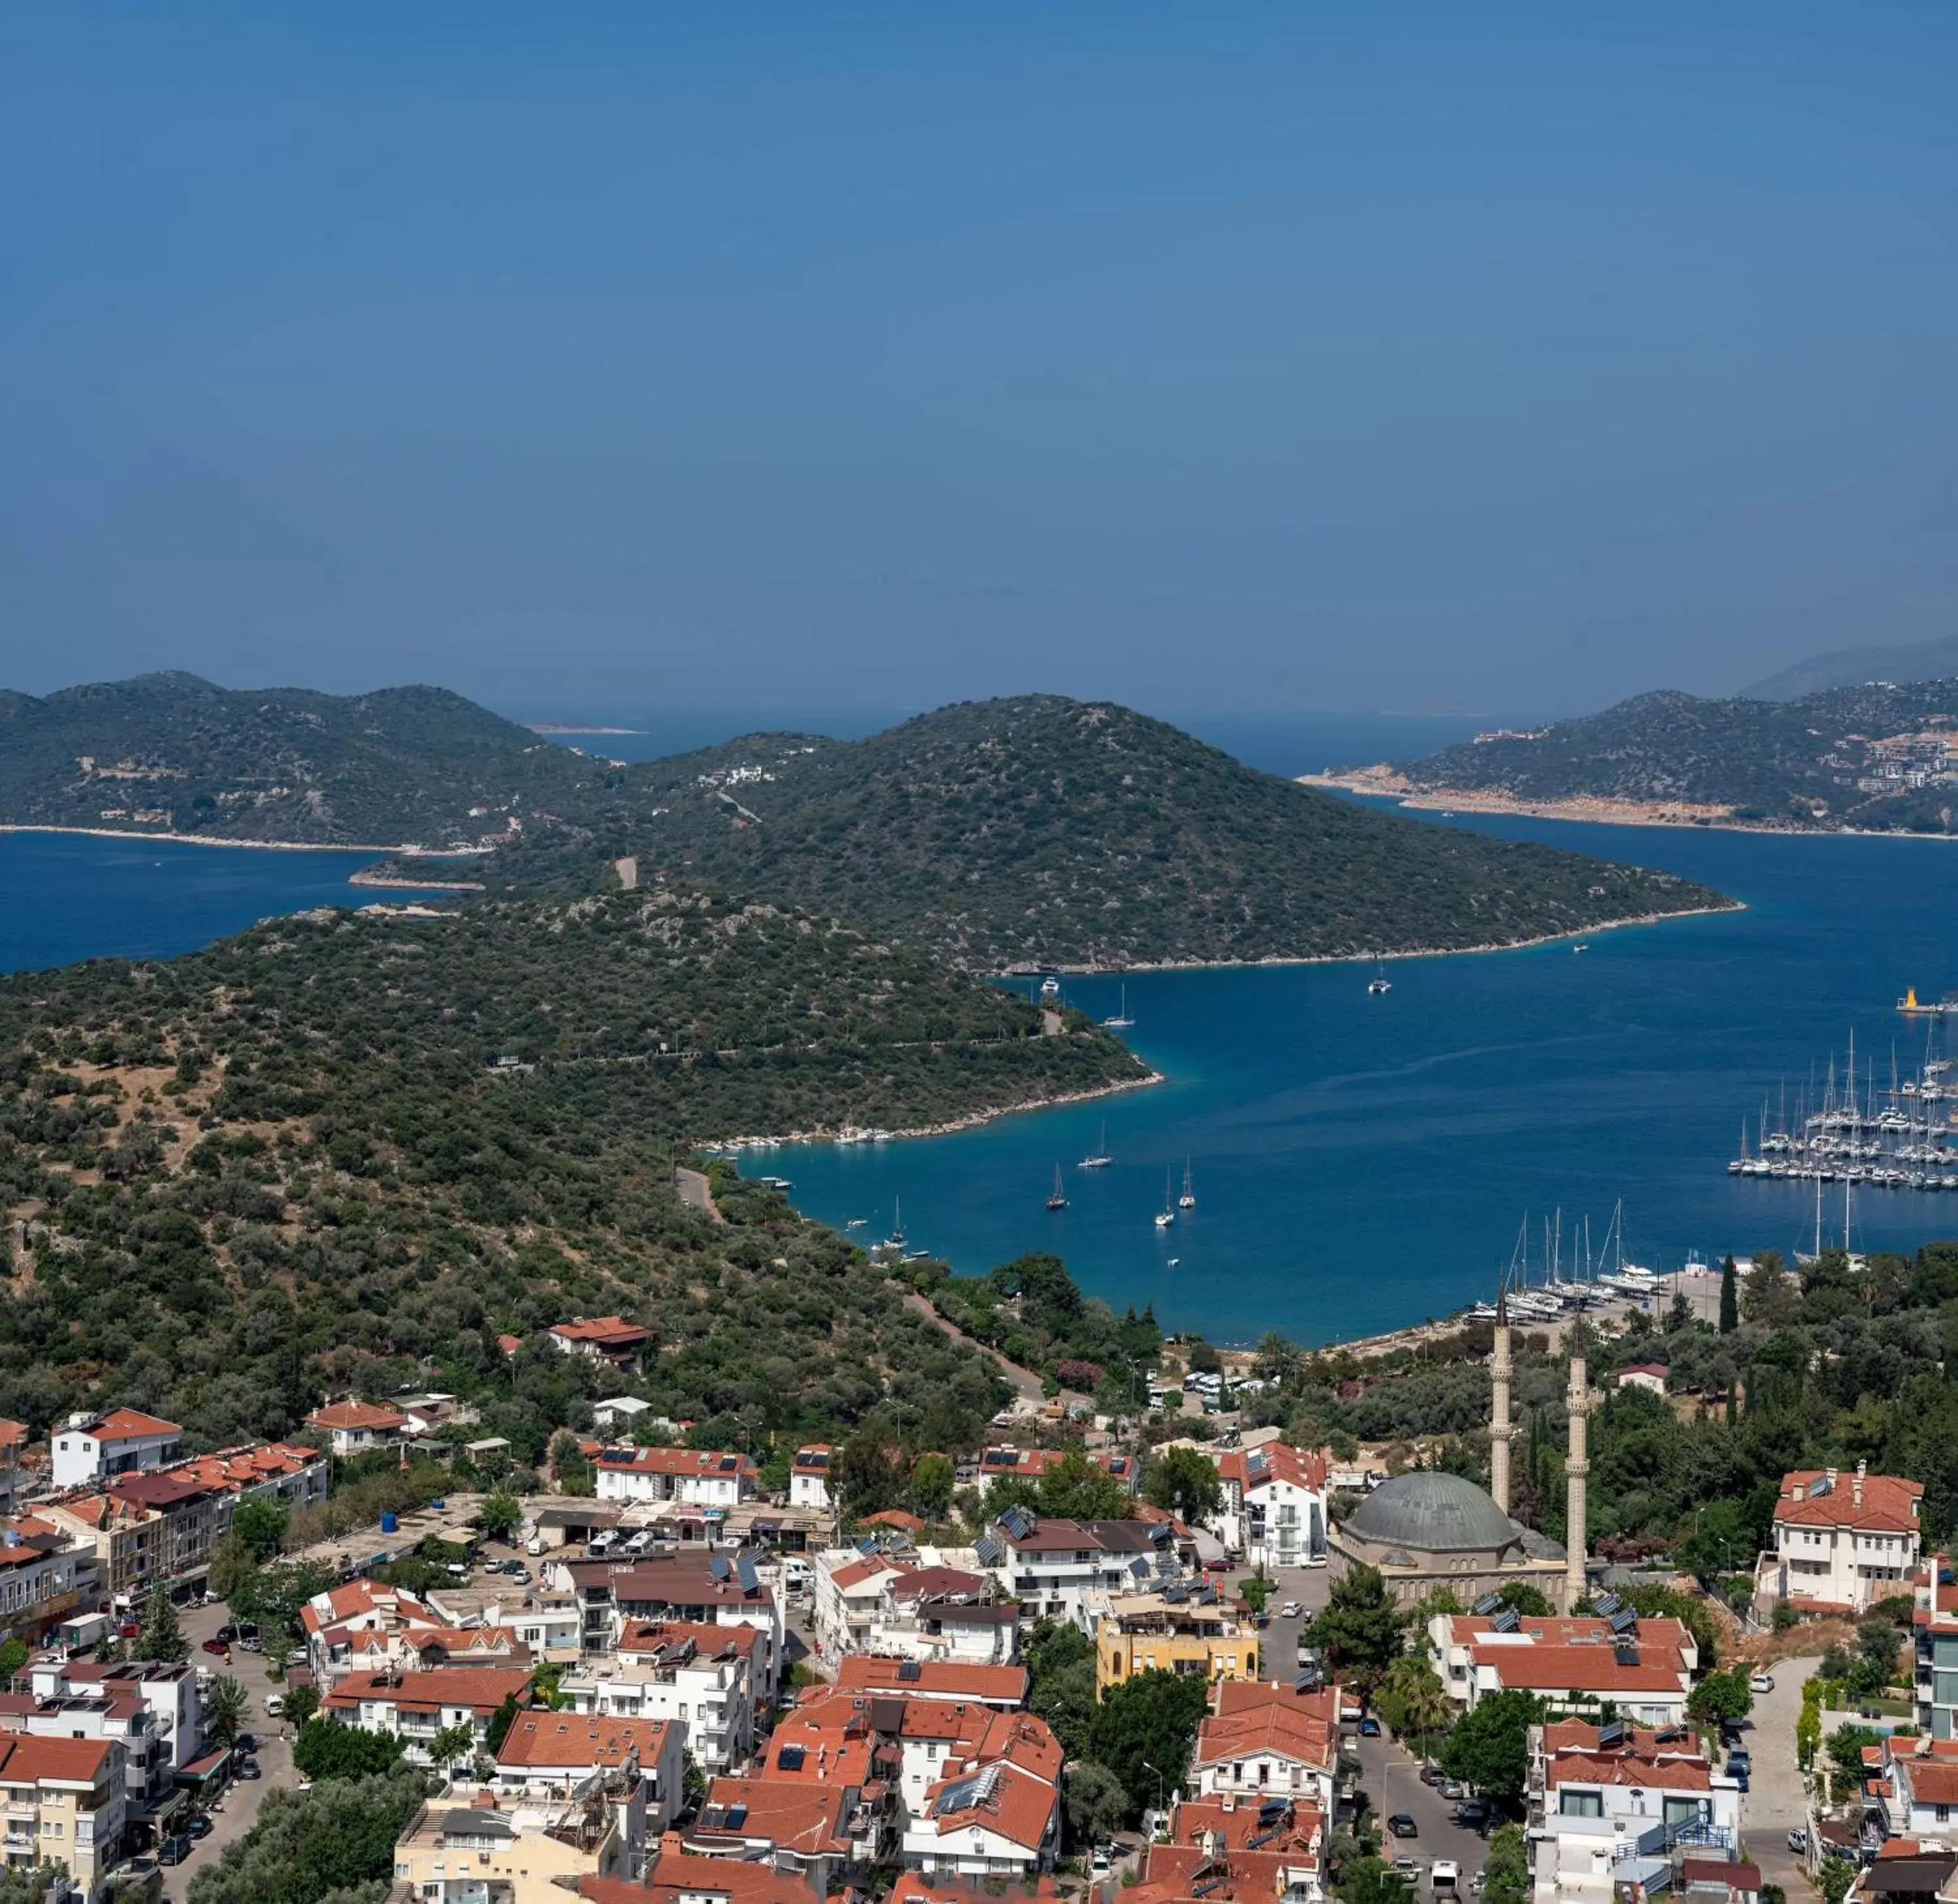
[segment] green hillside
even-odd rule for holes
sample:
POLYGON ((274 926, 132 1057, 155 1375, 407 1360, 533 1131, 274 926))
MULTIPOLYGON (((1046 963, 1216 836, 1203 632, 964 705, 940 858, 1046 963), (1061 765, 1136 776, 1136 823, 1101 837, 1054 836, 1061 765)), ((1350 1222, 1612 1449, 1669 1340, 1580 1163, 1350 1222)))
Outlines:
POLYGON ((1887 750, 1877 744, 1901 736, 1950 731, 1958 744, 1958 680, 1833 688, 1787 702, 1749 699, 1706 700, 1673 691, 1645 694, 1594 715, 1555 723, 1536 735, 1462 745, 1399 767, 1408 783, 1421 792, 1495 792, 1532 802, 1605 797, 1642 802, 1671 801, 1725 808, 1740 818, 1798 826, 1949 830, 1953 789, 1938 741, 1887 750))
POLYGON ((930 1446, 965 1445, 997 1403, 991 1374, 909 1309, 882 1272, 766 1189, 724 1180, 724 1224, 681 1203, 670 1175, 675 1144, 841 1121, 902 1127, 1141 1077, 1144 1068, 1111 1036, 1072 1016, 1054 1036, 1024 1001, 832 924, 696 893, 661 893, 544 904, 483 903, 443 918, 319 913, 277 921, 172 963, 101 962, 0 980, 0 1217, 24 1245, 0 1292, 0 1411, 41 1428, 65 1409, 109 1398, 182 1422, 204 1443, 289 1432, 329 1388, 385 1393, 439 1365, 442 1385, 481 1400, 491 1431, 536 1436, 562 1400, 524 1401, 524 1380, 562 1368, 559 1355, 512 1371, 496 1342, 579 1314, 624 1314, 656 1330, 661 1346, 646 1393, 676 1419, 744 1415, 754 1436, 848 1424, 886 1402, 960 1411, 930 1446))
POLYGON ((0 694, 0 822, 195 833, 227 838, 309 843, 462 845, 503 836, 511 823, 588 796, 612 772, 444 689, 415 685, 343 697, 301 689, 227 690, 182 672, 68 689, 43 698, 0 694))
POLYGON ((1675 878, 1528 844, 1502 843, 1382 812, 1255 770, 1167 724, 1110 704, 1031 697, 951 707, 857 742, 769 734, 630 770, 626 787, 577 826, 538 828, 499 856, 493 875, 514 882, 590 885, 616 857, 633 856, 642 873, 697 878, 852 920, 978 971, 1032 963, 1110 967, 1155 963, 1299 958, 1507 943, 1594 927, 1605 921, 1719 904, 1719 896, 1675 878))

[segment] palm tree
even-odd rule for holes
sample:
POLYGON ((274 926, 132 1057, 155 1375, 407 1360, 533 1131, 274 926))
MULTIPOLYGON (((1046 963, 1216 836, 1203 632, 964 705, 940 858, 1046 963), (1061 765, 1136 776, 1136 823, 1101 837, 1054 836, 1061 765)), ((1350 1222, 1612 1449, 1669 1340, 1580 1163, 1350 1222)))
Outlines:
POLYGON ((230 1675, 220 1675, 211 1687, 207 1700, 206 1733, 218 1746, 229 1746, 237 1736, 249 1709, 249 1695, 240 1681, 230 1675))

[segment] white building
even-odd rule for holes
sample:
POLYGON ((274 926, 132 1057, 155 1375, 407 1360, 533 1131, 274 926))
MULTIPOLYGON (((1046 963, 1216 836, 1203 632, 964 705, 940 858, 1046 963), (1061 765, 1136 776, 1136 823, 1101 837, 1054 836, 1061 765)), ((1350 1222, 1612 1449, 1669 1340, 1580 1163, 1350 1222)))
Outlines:
POLYGON ((515 1697, 521 1704, 529 1695, 531 1677, 528 1668, 448 1666, 430 1671, 350 1675, 325 1697, 325 1716, 369 1731, 399 1733, 404 1743, 404 1757, 413 1764, 431 1765, 430 1748, 439 1732, 464 1725, 470 1727, 479 1748, 484 1747, 489 1724, 506 1697, 515 1697))
POLYGON ((1579 1720, 1564 1720, 1531 1728, 1526 1830, 1536 1904, 1610 1904, 1635 1884, 1649 1893, 1669 1887, 1672 1858, 1681 1850, 1731 1858, 1738 1845, 1741 1796, 1736 1781, 1716 1773, 1694 1730, 1683 1726, 1652 1731, 1621 1723, 1602 1727, 1579 1720))
POLYGON ((638 1502, 675 1501, 708 1509, 730 1509, 752 1496, 757 1475, 756 1464, 746 1453, 665 1447, 600 1450, 594 1463, 597 1498, 602 1501, 638 1502))
POLYGON ((1773 1516, 1771 1551, 1760 1556, 1757 1577, 1757 1592, 1820 1612, 1861 1613, 1877 1601, 1912 1592, 1921 1555, 1920 1514, 1922 1484, 1903 1478, 1869 1473, 1861 1462, 1851 1475, 1835 1469, 1795 1471, 1784 1476, 1773 1516))
POLYGON ((317 1409, 306 1417, 307 1425, 325 1437, 334 1456, 344 1459, 379 1447, 397 1444, 407 1437, 410 1429, 408 1416, 395 1409, 348 1399, 317 1409))
POLYGON ((496 1787, 505 1801, 540 1801, 586 1782, 620 1774, 638 1779, 638 1801, 643 1808, 642 1844, 645 1836, 656 1836, 670 1826, 683 1801, 683 1761, 687 1726, 650 1720, 534 1709, 523 1711, 512 1723, 496 1754, 496 1787))
POLYGON ((73 1414, 51 1434, 52 1478, 57 1491, 79 1487, 119 1475, 163 1466, 181 1454, 182 1427, 129 1408, 119 1408, 105 1414, 73 1414))
POLYGON ((917 1812, 907 1811, 901 1843, 905 1866, 933 1879, 1029 1877, 1052 1868, 1060 1844, 1062 1754, 1050 1728, 1029 1713, 999 1715, 972 1756, 947 1765, 944 1776, 927 1789, 917 1812))
POLYGON ((1029 1615, 1066 1619, 1091 1634, 1095 1604, 1113 1593, 1137 1591, 1180 1578, 1181 1567, 1174 1555, 1173 1531, 1168 1525, 1135 1520, 1088 1523, 1039 1519, 1024 1507, 1009 1508, 977 1543, 974 1552, 996 1580, 1004 1596, 1018 1600, 1029 1615))
POLYGON ((1430 1659, 1449 1695, 1468 1710, 1489 1694, 1510 1689, 1530 1691, 1558 1713, 1591 1709, 1608 1700, 1620 1713, 1643 1725, 1662 1728, 1681 1726, 1697 1662, 1697 1645, 1684 1624, 1670 1617, 1646 1618, 1620 1611, 1607 1599, 1608 1611, 1595 1617, 1519 1615, 1500 1608, 1465 1615, 1437 1615, 1428 1627, 1430 1659))
POLYGON ((72 1531, 46 1519, 28 1514, 0 1523, 0 1637, 33 1637, 100 1598, 102 1589, 99 1561, 93 1540, 78 1539, 72 1531))
POLYGON ((653 1404, 632 1396, 614 1396, 593 1404, 594 1423, 602 1434, 632 1430, 642 1418, 652 1413, 653 1404))
POLYGON ((765 1702, 768 1690, 758 1685, 757 1662, 765 1650, 765 1638, 756 1627, 738 1624, 708 1625, 686 1622, 633 1622, 624 1630, 614 1653, 593 1658, 561 1681, 560 1690, 577 1713, 673 1723, 684 1733, 687 1750, 710 1774, 727 1771, 746 1760, 755 1748, 758 1699, 765 1702))
POLYGON ((833 1505, 828 1481, 833 1452, 828 1444, 813 1444, 797 1449, 790 1472, 790 1504, 824 1510, 830 1510, 833 1505))
POLYGON ((1301 1451, 1279 1440, 1231 1450, 1204 1449, 1217 1466, 1223 1494, 1220 1510, 1211 1526, 1229 1551, 1266 1569, 1296 1566, 1326 1551, 1327 1474, 1324 1457, 1315 1452, 1301 1451))
POLYGON ((1189 1770, 1196 1790, 1202 1797, 1229 1795, 1237 1799, 1285 1800, 1309 1805, 1326 1817, 1336 1816, 1335 1774, 1339 1748, 1340 1694, 1336 1686, 1303 1692, 1285 1683, 1227 1680, 1216 1681, 1212 1694, 1212 1710, 1199 1725, 1189 1770))

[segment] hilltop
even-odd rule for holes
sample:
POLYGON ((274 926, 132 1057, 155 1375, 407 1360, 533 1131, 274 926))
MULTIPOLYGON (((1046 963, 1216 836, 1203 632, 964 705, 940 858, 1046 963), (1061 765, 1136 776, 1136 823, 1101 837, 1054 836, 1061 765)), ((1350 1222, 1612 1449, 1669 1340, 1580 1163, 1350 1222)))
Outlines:
POLYGON ((9 1238, 0 1296, 0 1409, 40 1428, 65 1409, 110 1398, 181 1421, 207 1444, 290 1431, 325 1391, 387 1393, 418 1379, 426 1355, 534 1460, 551 1409, 523 1397, 565 1359, 518 1360, 515 1391, 498 1334, 527 1337, 574 1314, 623 1314, 655 1330, 661 1347, 647 1393, 676 1420, 745 1417, 753 1438, 847 1424, 887 1402, 942 1416, 927 1446, 965 1445, 999 1401, 990 1369, 909 1309, 886 1272, 766 1189, 718 1173, 721 1222, 680 1201, 671 1172, 678 1141, 857 1121, 901 1128, 1140 1079, 1145 1069, 1116 1039, 1071 1014, 1052 1032, 1027 1003, 835 924, 695 891, 536 903, 485 902, 446 916, 328 911, 277 921, 167 963, 108 960, 0 980, 0 1216, 9 1238))
POLYGON ((0 693, 0 823, 201 834, 218 838, 309 844, 464 845, 502 837, 540 808, 574 802, 602 787, 613 769, 572 752, 442 688, 413 685, 344 697, 303 689, 227 690, 183 672, 166 672, 67 689, 43 698, 0 693))
POLYGON ((1744 698, 1790 701, 1830 688, 1882 682, 1906 685, 1958 678, 1958 636, 1947 636, 1928 640, 1841 650, 1809 656, 1743 690, 1744 698))
POLYGON ((1256 771, 1169 725, 1117 706, 1038 696, 950 707, 856 742, 768 734, 629 770, 623 792, 576 825, 536 829, 497 857, 495 877, 584 887, 629 856, 640 875, 697 879, 848 919, 975 971, 1044 963, 1079 968, 1335 957, 1519 942, 1632 918, 1722 904, 1718 895, 1667 875, 1424 825, 1256 771))
POLYGON ((1395 767, 1396 786, 1433 803, 1455 796, 1494 795, 1503 801, 1540 807, 1587 801, 1678 808, 1678 816, 1800 828, 1950 830, 1954 787, 1958 787, 1958 680, 1833 688, 1790 701, 1703 699, 1671 691, 1643 694, 1596 714, 1554 723, 1536 732, 1468 743, 1395 767))

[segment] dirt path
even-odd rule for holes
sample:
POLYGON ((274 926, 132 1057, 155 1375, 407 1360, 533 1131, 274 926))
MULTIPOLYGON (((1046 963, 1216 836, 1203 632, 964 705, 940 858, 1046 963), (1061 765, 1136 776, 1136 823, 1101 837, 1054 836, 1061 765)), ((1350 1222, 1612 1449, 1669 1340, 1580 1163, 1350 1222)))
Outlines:
POLYGON ((946 1336, 993 1358, 1003 1375, 1019 1393, 1038 1406, 1044 1400, 1044 1387, 1041 1378, 1031 1371, 1008 1361, 1002 1353, 972 1338, 938 1312, 924 1296, 914 1291, 906 1290, 903 1298, 907 1306, 929 1319, 946 1336))

